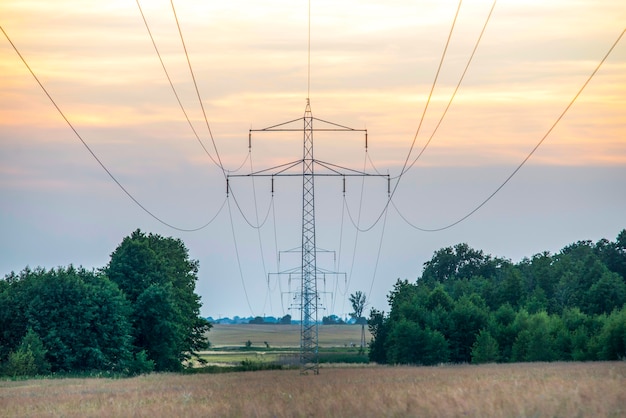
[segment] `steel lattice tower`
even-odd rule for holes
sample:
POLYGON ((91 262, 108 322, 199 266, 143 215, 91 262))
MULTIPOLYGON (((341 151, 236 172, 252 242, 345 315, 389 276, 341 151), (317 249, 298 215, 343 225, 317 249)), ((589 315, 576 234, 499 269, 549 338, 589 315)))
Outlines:
POLYGON ((318 310, 319 294, 317 288, 317 282, 330 272, 318 269, 316 257, 320 250, 316 243, 315 200, 315 176, 343 177, 345 191, 345 178, 352 176, 382 177, 387 178, 387 191, 389 195, 389 175, 371 174, 314 159, 313 137, 314 131, 335 132, 365 132, 365 146, 367 150, 367 131, 363 129, 355 129, 313 117, 309 100, 307 97, 304 117, 261 129, 251 129, 249 135, 249 149, 252 142, 252 132, 303 132, 303 159, 243 175, 227 175, 227 194, 230 190, 229 179, 240 177, 272 177, 272 194, 274 191, 273 178, 284 176, 302 176, 302 224, 301 251, 301 265, 298 275, 293 271, 273 273, 279 275, 284 274, 301 280, 298 305, 301 313, 300 353, 299 357, 301 374, 306 374, 311 371, 315 374, 319 374, 318 341, 318 310), (304 124, 299 127, 289 127, 298 120, 304 124), (302 165, 301 171, 296 174, 291 170, 302 165), (323 127, 313 127, 314 121, 319 122, 323 127), (315 166, 325 170, 321 173, 316 173, 315 166))
POLYGON ((311 369, 315 374, 319 374, 318 349, 318 332, 317 315, 318 309, 316 248, 315 219, 314 170, 313 143, 313 118, 308 97, 304 115, 304 132, 302 169, 303 187, 302 220, 301 272, 302 276, 301 285, 301 334, 300 355, 301 373, 311 369))

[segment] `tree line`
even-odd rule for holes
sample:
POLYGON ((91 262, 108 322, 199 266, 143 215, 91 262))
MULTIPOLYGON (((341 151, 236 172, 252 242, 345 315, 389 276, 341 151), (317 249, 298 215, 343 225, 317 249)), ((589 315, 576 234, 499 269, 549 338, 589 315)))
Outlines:
POLYGON ((12 272, 0 280, 0 373, 9 376, 103 371, 125 374, 134 374, 152 371, 179 371, 198 351, 208 347, 207 332, 211 326, 207 320, 200 317, 200 298, 195 292, 199 262, 189 259, 188 251, 181 240, 144 233, 138 229, 122 241, 112 254, 107 266, 96 271, 72 266, 49 269, 27 267, 19 273, 12 272))
POLYGON ((418 364, 547 361, 573 361, 616 360, 626 358, 626 230, 622 230, 613 242, 603 239, 597 242, 580 241, 567 246, 557 254, 541 253, 514 263, 509 260, 492 256, 463 244, 438 250, 424 265, 421 277, 414 282, 398 280, 387 297, 390 309, 388 313, 375 309, 371 310, 368 325, 373 337, 369 345, 369 360, 385 364, 418 364))

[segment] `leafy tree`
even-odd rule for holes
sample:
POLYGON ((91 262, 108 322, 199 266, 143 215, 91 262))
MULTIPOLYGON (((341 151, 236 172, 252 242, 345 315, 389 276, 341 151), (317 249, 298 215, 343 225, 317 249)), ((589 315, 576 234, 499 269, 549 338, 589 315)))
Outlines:
POLYGON ((372 308, 369 322, 374 338, 370 344, 370 359, 380 362, 428 364, 433 361, 432 347, 440 346, 439 359, 446 358, 453 362, 511 361, 596 360, 613 360, 626 357, 626 316, 626 280, 624 274, 626 263, 626 229, 619 233, 616 241, 579 241, 567 246, 554 255, 544 252, 515 264, 506 260, 492 257, 462 244, 441 249, 424 266, 422 277, 415 283, 398 280, 388 296, 390 310, 388 316, 372 308), (445 344, 437 344, 441 337, 445 344))
POLYGON ((148 359, 154 362, 156 371, 179 370, 184 362, 199 351, 208 347, 206 332, 212 327, 207 320, 200 317, 200 297, 194 292, 198 269, 198 261, 189 259, 188 250, 181 240, 153 234, 146 235, 138 229, 124 239, 112 254, 110 262, 104 270, 110 279, 117 284, 131 303, 131 319, 134 350, 135 356, 144 350, 148 359))
POLYGON ((447 341, 441 332, 427 328, 423 330, 417 323, 403 319, 392 324, 387 341, 387 361, 392 364, 414 364, 431 365, 448 362, 449 360, 449 353, 447 341))
POLYGON ((422 275, 422 279, 425 283, 430 284, 437 282, 444 282, 450 279, 470 279, 474 276, 491 276, 501 260, 494 260, 489 256, 484 254, 482 250, 475 250, 470 248, 466 243, 458 244, 453 247, 447 247, 436 251, 431 260, 425 263, 422 275))
POLYGON ((593 284, 585 294, 584 303, 585 310, 589 313, 594 314, 611 313, 614 309, 621 308, 626 302, 626 284, 622 278, 616 273, 605 271, 598 281, 593 284))
POLYGON ((2 311, 3 344, 6 350, 32 354, 37 372, 46 371, 48 362, 52 371, 111 370, 123 371, 131 358, 128 315, 128 305, 117 286, 99 273, 69 266, 48 271, 41 269, 32 270, 26 269, 18 275, 11 275, 3 292, 5 296, 2 311), (22 343, 21 351, 14 345, 17 341, 22 343))
POLYGON ((388 324, 389 320, 386 317, 383 311, 379 311, 372 308, 370 311, 370 316, 368 320, 368 328, 372 336, 372 338, 369 344, 369 352, 368 354, 369 360, 381 364, 387 364, 387 351, 385 345, 388 332, 388 324))
POLYGON ((489 327, 490 333, 496 340, 500 349, 500 361, 507 362, 512 360, 512 351, 518 332, 516 321, 517 314, 510 304, 507 303, 501 306, 494 312, 492 314, 489 327))
POLYGON ((44 346, 42 340, 32 328, 28 328, 27 332, 22 340, 18 351, 29 352, 32 354, 34 370, 35 374, 40 375, 44 375, 50 372, 50 364, 46 359, 47 350, 44 346))
POLYGON ((344 324, 344 322, 341 318, 336 315, 332 314, 333 315, 325 316, 323 317, 322 322, 323 325, 340 325, 344 324))
POLYGON ((477 334, 476 340, 472 346, 471 355, 471 362, 475 364, 498 362, 499 358, 499 347, 496 339, 492 337, 489 331, 482 330, 477 334))
POLYGON ((360 353, 363 353, 365 348, 365 326, 367 322, 366 318, 362 316, 366 303, 366 296, 362 291, 358 291, 350 295, 349 299, 352 305, 353 311, 350 315, 354 320, 355 318, 356 323, 361 325, 360 349, 360 353))
POLYGON ((625 307, 619 311, 615 311, 605 319, 603 327, 598 338, 601 348, 599 352, 599 359, 604 360, 621 360, 626 359, 626 307, 625 307))
POLYGON ((362 315, 366 305, 366 296, 362 291, 357 291, 349 296, 349 300, 352 306, 353 312, 349 315, 359 324, 365 324, 366 322, 365 318, 362 315))
POLYGON ((553 361, 558 358, 558 354, 555 349, 555 339, 551 327, 550 318, 546 312, 529 315, 523 310, 516 320, 520 329, 516 340, 513 346, 513 359, 516 361, 553 361))
POLYGON ((450 360, 454 362, 463 363, 469 363, 472 358, 471 351, 480 330, 487 326, 488 319, 488 315, 484 301, 479 296, 474 294, 473 298, 469 296, 463 296, 455 305, 450 315, 452 320, 453 325, 448 338, 451 353, 450 360))
POLYGON ((34 376, 37 372, 37 368, 34 361, 34 357, 32 351, 23 349, 21 346, 17 351, 9 353, 8 359, 3 368, 3 374, 14 377, 19 376, 34 376))

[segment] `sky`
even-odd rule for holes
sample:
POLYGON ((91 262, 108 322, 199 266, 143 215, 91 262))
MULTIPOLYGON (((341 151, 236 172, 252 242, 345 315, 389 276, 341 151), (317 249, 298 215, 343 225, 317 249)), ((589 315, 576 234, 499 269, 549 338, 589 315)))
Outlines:
POLYGON ((498 1, 466 74, 441 124, 436 128, 456 88, 494 2, 469 0, 462 3, 437 80, 433 85, 457 8, 457 1, 311 1, 291 1, 174 1, 174 6, 198 88, 196 92, 170 1, 139 2, 181 103, 198 136, 191 129, 162 68, 136 1, 4 0, 0 3, 0 24, 71 125, 63 119, 2 33, 0 42, 0 275, 36 266, 50 268, 72 264, 96 269, 105 266, 118 244, 135 229, 181 239, 200 266, 196 291, 201 296, 203 316, 300 316, 294 297, 300 282, 275 273, 298 268, 301 239, 302 183, 298 177, 275 178, 273 194, 270 178, 231 177, 228 198, 224 173, 212 160, 219 160, 231 174, 245 174, 302 158, 303 133, 254 132, 248 149, 248 132, 303 117, 308 97, 314 117, 368 132, 367 149, 363 132, 314 132, 314 158, 357 170, 390 174, 395 191, 388 211, 383 212, 389 195, 385 178, 347 178, 344 192, 341 178, 315 178, 317 268, 335 272, 319 282, 321 316, 350 313, 349 294, 364 291, 372 308, 387 310, 386 297, 397 279, 416 280, 436 250, 460 243, 515 262, 543 251, 555 252, 578 240, 614 239, 626 225, 626 38, 621 40, 563 117, 559 118, 625 28, 626 4, 621 0, 498 1), (545 136, 545 140, 515 175, 490 200, 462 222, 436 233, 419 230, 445 228, 468 215, 498 189, 545 136), (76 134, 132 197, 154 216, 146 212, 115 183, 76 134), (412 167, 398 178, 406 161, 412 167))

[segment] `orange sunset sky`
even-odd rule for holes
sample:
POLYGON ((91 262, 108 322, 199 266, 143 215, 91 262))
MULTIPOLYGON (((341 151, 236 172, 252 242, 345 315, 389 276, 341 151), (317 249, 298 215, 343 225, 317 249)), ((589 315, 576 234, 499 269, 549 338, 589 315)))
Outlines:
POLYGON ((358 289, 370 293, 373 306, 385 309, 385 296, 397 278, 414 280, 437 248, 463 242, 494 255, 516 259, 546 250, 554 252, 578 239, 614 239, 626 225, 626 39, 621 39, 585 89, 528 162, 492 200, 461 224, 438 233, 424 233, 413 227, 435 229, 451 224, 477 207, 508 177, 551 128, 626 27, 626 3, 621 0, 497 1, 473 60, 439 129, 432 135, 454 91, 494 2, 473 0, 463 1, 424 121, 417 131, 459 2, 455 1, 310 1, 310 67, 308 66, 309 1, 173 1, 211 132, 206 127, 169 0, 139 2, 172 82, 200 139, 191 130, 167 80, 135 0, 85 1, 0 1, 0 25, 79 135, 128 192, 157 217, 182 229, 198 228, 216 216, 214 223, 194 233, 167 228, 141 209, 116 185, 80 141, 34 79, 6 37, 0 32, 0 275, 34 266, 82 265, 102 268, 119 242, 135 228, 181 238, 201 265, 197 290, 204 302, 203 315, 285 315, 291 302, 280 295, 295 284, 267 280, 267 274, 290 266, 277 264, 277 252, 300 245, 301 182, 282 179, 277 185, 272 207, 269 179, 238 180, 231 186, 238 201, 226 200, 224 177, 198 141, 215 157, 215 146, 226 169, 244 173, 302 158, 302 134, 255 135, 249 155, 247 131, 302 117, 308 94, 315 117, 369 132, 367 155, 361 133, 316 135, 316 158, 344 166, 398 175, 408 155, 411 162, 432 136, 431 142, 410 171, 403 176, 394 196, 395 208, 380 218, 387 196, 387 185, 379 181, 351 179, 344 200, 340 180, 317 180, 316 191, 318 246, 337 252, 328 267, 346 273, 348 279, 324 284, 326 313, 347 314, 346 296, 358 289), (357 232, 349 218, 358 223, 369 232, 357 232), (260 230, 248 226, 261 223, 268 213, 268 220, 260 230))

